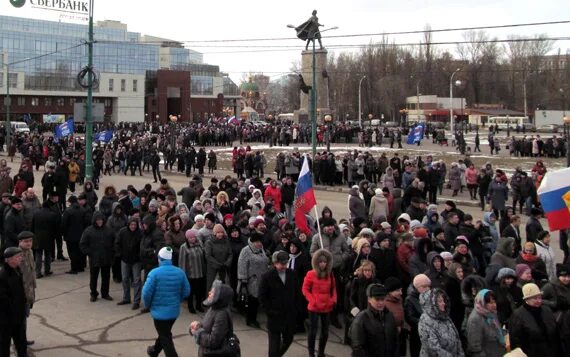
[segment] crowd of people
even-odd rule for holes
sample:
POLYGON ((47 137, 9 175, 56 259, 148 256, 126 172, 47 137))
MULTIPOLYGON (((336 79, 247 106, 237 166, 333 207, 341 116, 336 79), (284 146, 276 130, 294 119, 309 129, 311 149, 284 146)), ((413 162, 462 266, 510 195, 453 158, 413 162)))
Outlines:
MULTIPOLYGON (((26 318, 34 304, 36 280, 52 276, 52 260, 69 260, 68 275, 89 272, 90 301, 115 300, 110 294, 111 279, 123 288, 117 304, 150 313, 159 338, 146 350, 149 356, 176 356, 171 330, 183 300, 190 314, 206 313, 201 320, 190 323, 190 331, 203 356, 216 349, 236 347, 231 318, 241 312, 249 328, 259 328, 260 307, 267 316, 268 356, 283 356, 298 333, 307 333, 308 356, 325 356, 330 325, 344 331, 343 342, 351 347, 354 356, 498 356, 519 348, 529 356, 562 356, 570 354, 570 265, 566 231, 559 232, 563 257, 556 257, 550 233, 543 228, 536 188, 547 169, 540 159, 529 173, 517 168, 511 177, 488 164, 477 170, 468 157, 448 166, 441 160, 380 155, 379 159, 357 149, 341 159, 330 154, 318 155, 312 164, 315 183, 330 183, 331 177, 350 188, 345 212, 335 212, 324 206, 318 220, 306 215, 309 229, 304 232, 294 220, 296 179, 305 158, 295 150, 276 159, 277 178, 263 179, 263 154, 236 147, 232 161, 238 177, 211 178, 208 184, 200 173, 188 172, 189 184, 178 191, 157 174, 156 185, 114 187, 81 179, 81 141, 69 140, 54 144, 35 135, 21 138, 22 154, 48 144, 41 197, 35 194, 34 155, 24 155, 19 173, 12 177, 6 162, 0 161, 0 203, 3 264, 0 273, 0 353, 6 355, 12 340, 19 356, 27 356, 28 335, 26 318), (449 200, 440 211, 434 201, 445 186, 455 193, 467 188, 473 200, 480 199, 482 212, 479 218, 465 213, 449 200), (253 163, 259 160, 262 167, 236 165, 242 155, 253 163), (523 230, 521 214, 524 207, 529 218, 523 230), (97 194, 97 185, 106 186, 97 194)), ((126 150, 167 147, 168 136, 142 134, 140 138, 125 128, 109 146, 126 150)), ((98 147, 93 159, 104 158, 107 148, 98 147)))

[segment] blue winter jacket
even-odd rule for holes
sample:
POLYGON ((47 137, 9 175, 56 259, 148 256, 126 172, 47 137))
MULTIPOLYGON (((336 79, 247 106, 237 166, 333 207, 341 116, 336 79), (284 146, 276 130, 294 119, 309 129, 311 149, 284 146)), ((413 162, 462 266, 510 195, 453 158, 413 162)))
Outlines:
POLYGON ((149 273, 143 288, 142 295, 145 306, 149 308, 153 318, 157 320, 175 320, 179 315, 181 301, 190 295, 190 285, 183 270, 172 265, 172 260, 167 260, 159 259, 159 267, 154 269, 149 273))

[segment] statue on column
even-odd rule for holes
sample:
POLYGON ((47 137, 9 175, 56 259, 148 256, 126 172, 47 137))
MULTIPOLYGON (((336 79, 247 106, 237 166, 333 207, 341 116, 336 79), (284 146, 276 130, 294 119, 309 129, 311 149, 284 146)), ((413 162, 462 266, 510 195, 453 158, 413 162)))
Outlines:
POLYGON ((307 21, 295 28, 298 38, 304 41, 306 41, 306 45, 305 50, 309 50, 308 49, 309 44, 312 40, 313 44, 315 40, 318 40, 321 51, 323 47, 321 40, 321 36, 319 28, 325 25, 319 24, 316 10, 313 10, 312 15, 307 21))

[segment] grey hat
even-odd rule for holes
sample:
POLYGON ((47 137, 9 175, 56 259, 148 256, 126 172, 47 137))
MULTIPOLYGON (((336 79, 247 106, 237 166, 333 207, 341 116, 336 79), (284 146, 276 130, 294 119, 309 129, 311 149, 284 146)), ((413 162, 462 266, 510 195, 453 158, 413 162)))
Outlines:
POLYGON ((278 263, 287 264, 289 260, 289 254, 284 251, 277 251, 273 253, 272 258, 272 262, 274 263, 278 263))
POLYGON ((4 258, 7 259, 22 253, 23 252, 22 249, 21 249, 17 247, 9 247, 4 250, 4 258))

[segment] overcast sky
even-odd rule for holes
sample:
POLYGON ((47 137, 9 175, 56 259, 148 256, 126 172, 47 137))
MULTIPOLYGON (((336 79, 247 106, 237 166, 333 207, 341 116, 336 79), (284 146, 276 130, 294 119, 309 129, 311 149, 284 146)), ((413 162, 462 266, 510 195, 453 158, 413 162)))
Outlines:
MULTIPOLYGON (((257 0, 239 1, 219 0, 215 1, 173 0, 152 1, 130 0, 95 0, 95 20, 117 20, 127 24, 129 30, 180 41, 274 38, 295 37, 295 30, 287 28, 287 24, 299 25, 309 18, 313 9, 317 9, 320 22, 328 27, 338 26, 339 30, 329 31, 326 35, 342 35, 421 30, 428 23, 433 29, 570 20, 570 0, 486 0, 470 1, 448 0, 394 0, 310 1, 293 0, 285 1, 257 0)), ((262 72, 274 78, 290 70, 292 62, 299 61, 302 41, 298 40, 270 41, 211 43, 186 42, 186 46, 204 53, 204 62, 218 65, 237 82, 248 72, 262 72), (298 49, 269 52, 267 46, 299 46, 298 49), (263 46, 247 48, 226 46, 263 46), (218 46, 222 47, 199 47, 198 45, 218 46)), ((511 34, 529 35, 544 33, 551 37, 570 37, 570 24, 539 26, 487 30, 490 35, 502 39, 511 34)), ((13 9, 7 0, 1 0, 0 13, 7 15, 58 20, 57 13, 30 9, 28 5, 21 9, 13 9)), ((348 38, 323 38, 324 47, 346 44, 366 44, 380 37, 365 36, 348 38)), ((462 40, 461 32, 445 32, 433 34, 433 42, 462 40)), ((394 41, 402 43, 415 43, 421 40, 421 34, 402 36, 390 36, 394 41)), ((565 52, 570 46, 570 41, 558 41, 555 46, 565 52)), ((337 54, 344 49, 329 49, 337 54)))

